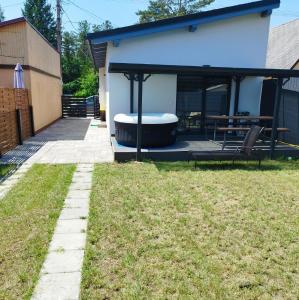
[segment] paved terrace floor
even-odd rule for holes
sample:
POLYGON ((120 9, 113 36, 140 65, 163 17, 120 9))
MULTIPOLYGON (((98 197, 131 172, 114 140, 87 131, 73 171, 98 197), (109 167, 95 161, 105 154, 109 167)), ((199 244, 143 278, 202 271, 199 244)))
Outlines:
POLYGON ((25 141, 24 144, 17 147, 13 150, 3 155, 0 161, 2 163, 20 164, 27 163, 48 163, 52 164, 69 163, 92 163, 113 162, 113 155, 107 129, 102 126, 101 121, 92 119, 68 118, 58 121, 45 130, 33 137, 25 141))

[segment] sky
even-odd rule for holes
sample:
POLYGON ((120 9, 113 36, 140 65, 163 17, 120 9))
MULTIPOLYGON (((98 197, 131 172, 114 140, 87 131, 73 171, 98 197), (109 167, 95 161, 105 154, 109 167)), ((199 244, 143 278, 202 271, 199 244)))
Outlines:
MULTIPOLYGON (((135 23, 139 20, 135 13, 140 9, 146 8, 148 4, 149 0, 62 0, 63 8, 64 12, 63 17, 63 26, 64 30, 76 30, 79 21, 86 20, 92 24, 97 24, 101 23, 105 20, 110 20, 115 27, 127 26, 135 23)), ((281 0, 281 4, 280 8, 273 11, 272 17, 271 26, 277 26, 297 18, 299 18, 299 0, 281 0)), ((20 0, 0 0, 0 4, 4 11, 6 20, 19 17, 22 15, 21 11, 24 1, 20 0)), ((205 9, 212 9, 235 5, 250 2, 254 2, 249 0, 214 0, 216 1, 205 9)), ((48 1, 55 9, 56 0, 48 0, 48 1)))

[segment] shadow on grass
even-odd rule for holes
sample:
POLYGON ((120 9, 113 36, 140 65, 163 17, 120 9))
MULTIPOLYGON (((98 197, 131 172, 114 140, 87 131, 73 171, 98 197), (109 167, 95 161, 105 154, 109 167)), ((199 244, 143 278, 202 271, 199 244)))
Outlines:
POLYGON ((225 171, 234 170, 257 171, 259 172, 264 171, 274 171, 295 170, 299 170, 299 161, 277 161, 266 160, 262 162, 261 167, 258 166, 258 162, 253 161, 245 162, 235 162, 235 163, 228 161, 214 161, 210 162, 200 161, 196 163, 196 169, 194 161, 189 162, 152 162, 160 172, 164 171, 166 172, 173 171, 171 172, 180 171, 186 171, 190 170, 195 172, 198 171, 225 171))

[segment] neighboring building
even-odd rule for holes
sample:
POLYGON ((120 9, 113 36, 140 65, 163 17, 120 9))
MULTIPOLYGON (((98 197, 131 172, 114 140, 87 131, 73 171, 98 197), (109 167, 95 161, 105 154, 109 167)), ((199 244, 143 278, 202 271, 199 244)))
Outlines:
MULTIPOLYGON (((202 67, 202 72, 208 72, 208 67, 231 68, 265 68, 267 51, 270 17, 272 9, 279 8, 280 0, 265 0, 178 17, 101 32, 88 34, 88 38, 96 67, 99 68, 100 86, 100 102, 106 106, 106 118, 109 131, 112 136, 115 132, 113 118, 117 113, 130 113, 130 85, 124 74, 111 73, 109 69, 113 63, 138 64, 151 64, 164 66, 179 66, 176 74, 153 74, 143 85, 143 112, 165 112, 178 114, 179 119, 184 118, 186 113, 191 116, 197 114, 201 119, 207 114, 234 114, 238 112, 248 112, 252 115, 259 115, 262 82, 262 78, 256 76, 236 77, 232 71, 229 75, 229 70, 220 70, 208 76, 188 76, 188 66, 202 67), (238 104, 236 98, 236 81, 238 86, 238 80, 241 80, 238 96, 238 104)), ((134 100, 132 112, 136 112, 138 102, 134 100)), ((135 98, 137 97, 137 83, 135 82, 135 98)), ((202 126, 203 122, 197 122, 198 126, 202 126)))
POLYGON ((29 96, 33 110, 35 129, 37 131, 42 129, 61 117, 61 100, 62 86, 60 66, 60 55, 38 31, 24 18, 16 19, 0 22, 0 87, 13 87, 13 77, 15 65, 18 63, 22 64, 24 71, 25 86, 29 91, 29 96))
MULTIPOLYGON (((270 30, 269 39, 267 59, 267 67, 271 68, 294 69, 299 69, 299 19, 297 19, 281 25, 270 30)), ((286 89, 299 92, 299 80, 295 78, 291 78, 284 86, 284 89, 286 89)))

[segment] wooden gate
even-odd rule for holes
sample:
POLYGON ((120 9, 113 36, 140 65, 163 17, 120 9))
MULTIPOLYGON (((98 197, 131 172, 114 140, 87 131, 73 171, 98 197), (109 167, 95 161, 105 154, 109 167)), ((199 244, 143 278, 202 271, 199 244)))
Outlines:
POLYGON ((62 114, 64 118, 69 117, 77 117, 84 118, 91 117, 98 118, 100 113, 99 100, 98 96, 93 96, 86 98, 63 95, 62 98, 62 114))
POLYGON ((22 144, 22 141, 34 134, 32 113, 32 109, 29 104, 28 91, 24 89, 0 88, 0 156, 4 153, 14 148, 19 144, 22 144))

